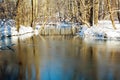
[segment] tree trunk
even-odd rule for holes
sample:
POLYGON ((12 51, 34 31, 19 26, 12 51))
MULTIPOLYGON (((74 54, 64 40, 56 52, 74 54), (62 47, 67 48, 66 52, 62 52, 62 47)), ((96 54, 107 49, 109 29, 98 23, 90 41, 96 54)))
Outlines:
POLYGON ((31 26, 32 20, 32 6, 31 8, 32 4, 31 6, 31 1, 27 0, 18 0, 17 5, 17 10, 16 23, 17 28, 18 32, 19 30, 20 25, 29 26, 31 26))
POLYGON ((103 18, 104 5, 104 0, 100 0, 99 3, 99 19, 102 20, 103 18))
POLYGON ((69 7, 69 17, 71 18, 70 21, 72 21, 73 14, 72 9, 72 0, 69 0, 69 5, 68 3, 69 7))
POLYGON ((107 0, 108 8, 110 16, 111 21, 114 29, 116 29, 113 17, 113 15, 111 7, 110 0, 107 0))
POLYGON ((32 25, 30 26, 34 27, 35 25, 35 24, 34 20, 35 22, 38 16, 38 0, 33 0, 30 2, 32 2, 31 6, 32 4, 32 25))
POLYGON ((97 25, 98 23, 98 19, 99 7, 99 0, 95 0, 94 5, 94 24, 97 25))
MULTIPOLYGON (((120 24, 120 11, 119 11, 118 10, 117 14, 119 22, 120 24)), ((118 0, 118 9, 120 10, 120 4, 120 0, 118 0)))
POLYGON ((89 20, 90 26, 93 26, 94 24, 94 2, 93 1, 95 0, 89 0, 89 4, 92 6, 90 6, 88 14, 89 14, 89 20))
POLYGON ((102 2, 103 6, 103 18, 101 19, 105 19, 106 17, 106 11, 108 11, 108 9, 107 5, 108 7, 107 2, 106 0, 103 0, 103 4, 102 2))
POLYGON ((17 13, 16 19, 16 23, 17 31, 19 31, 20 23, 21 23, 21 19, 19 18, 20 16, 21 11, 19 10, 21 9, 20 6, 22 3, 22 2, 23 1, 19 0, 17 2, 16 8, 17 6, 17 11, 16 15, 17 13))
MULTIPOLYGON (((80 0, 80 11, 82 20, 85 21, 87 21, 86 16, 87 13, 85 4, 85 0, 80 0)), ((83 23, 84 23, 85 22, 83 22, 83 23)))

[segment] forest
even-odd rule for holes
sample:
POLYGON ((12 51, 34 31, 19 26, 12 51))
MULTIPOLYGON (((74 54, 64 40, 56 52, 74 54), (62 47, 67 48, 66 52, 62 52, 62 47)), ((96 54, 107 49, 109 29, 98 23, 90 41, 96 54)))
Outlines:
POLYGON ((114 21, 119 21, 120 23, 120 0, 56 0, 58 1, 54 0, 0 0, 0 19, 11 19, 15 20, 15 24, 16 24, 17 31, 19 31, 20 25, 29 26, 33 28, 35 28, 37 24, 41 25, 50 24, 55 24, 58 22, 64 22, 77 23, 80 25, 87 25, 88 29, 89 28, 93 26, 97 26, 99 23, 99 21, 106 20, 112 21, 111 22, 112 26, 115 30, 117 29, 114 21))
POLYGON ((31 25, 33 23, 37 21, 41 22, 47 22, 51 21, 55 22, 60 21, 80 22, 82 24, 86 24, 90 26, 98 23, 98 20, 109 19, 113 21, 115 20, 119 20, 120 22, 120 0, 56 0, 58 1, 54 0, 0 0, 0 17, 1 19, 6 18, 8 19, 9 18, 15 19, 17 22, 17 24, 31 25))

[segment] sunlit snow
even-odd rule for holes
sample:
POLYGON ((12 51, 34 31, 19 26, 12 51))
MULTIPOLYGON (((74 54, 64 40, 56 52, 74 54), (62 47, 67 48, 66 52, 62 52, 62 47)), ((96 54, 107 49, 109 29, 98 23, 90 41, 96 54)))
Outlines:
POLYGON ((93 26, 90 28, 86 27, 88 26, 82 25, 80 31, 79 30, 79 34, 82 38, 97 39, 102 39, 115 40, 119 40, 120 38, 120 25, 118 21, 115 21, 115 25, 117 29, 115 30, 112 26, 112 25, 111 21, 103 20, 104 21, 99 21, 98 25, 97 26, 93 26))

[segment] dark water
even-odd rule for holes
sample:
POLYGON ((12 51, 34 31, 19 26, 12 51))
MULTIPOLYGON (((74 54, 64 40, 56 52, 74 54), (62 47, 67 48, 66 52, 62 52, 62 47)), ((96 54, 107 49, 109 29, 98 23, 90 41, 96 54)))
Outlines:
POLYGON ((120 42, 112 41, 83 41, 80 39, 75 39, 71 37, 47 37, 33 36, 33 37, 25 39, 21 37, 19 37, 16 41, 12 38, 9 39, 3 42, 7 47, 4 47, 6 48, 0 50, 0 80, 120 80, 120 42), (8 46, 10 44, 16 44, 14 45, 8 46))

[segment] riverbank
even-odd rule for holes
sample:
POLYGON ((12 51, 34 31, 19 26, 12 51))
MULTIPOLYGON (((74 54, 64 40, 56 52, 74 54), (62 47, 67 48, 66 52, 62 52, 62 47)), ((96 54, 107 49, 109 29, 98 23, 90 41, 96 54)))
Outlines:
POLYGON ((78 31, 79 31, 79 27, 81 26, 77 25, 76 25, 68 23, 59 23, 55 26, 51 25, 52 26, 48 25, 47 26, 46 24, 44 28, 40 28, 39 30, 39 34, 43 36, 71 36, 69 35, 75 36, 78 31))
POLYGON ((17 29, 15 26, 15 22, 14 20, 10 20, 4 21, 6 20, 0 20, 0 30, 1 36, 0 34, 1 38, 3 36, 9 36, 7 37, 12 36, 16 36, 23 35, 28 33, 32 33, 36 35, 41 34, 39 35, 46 36, 61 36, 59 35, 63 36, 72 35, 76 35, 76 34, 78 31, 78 26, 79 26, 78 24, 63 22, 56 23, 54 24, 52 23, 43 25, 37 24, 34 29, 32 27, 28 26, 27 27, 22 25, 21 24, 18 32, 17 29))
POLYGON ((109 21, 106 20, 102 20, 104 21, 100 21, 99 20, 98 25, 93 26, 90 28, 86 27, 88 26, 82 25, 80 30, 79 31, 78 35, 84 39, 96 39, 105 40, 103 39, 108 40, 120 40, 120 23, 117 21, 115 21, 115 25, 117 29, 114 29, 112 26, 112 25, 111 21, 107 20, 109 21))
POLYGON ((83 39, 96 39, 105 40, 103 39, 108 40, 120 40, 120 23, 117 21, 115 21, 115 24, 117 29, 115 30, 112 26, 112 25, 111 21, 103 20, 98 22, 98 25, 95 25, 90 28, 89 29, 86 25, 82 25, 74 23, 61 22, 57 23, 54 26, 53 24, 41 25, 37 24, 33 30, 33 28, 28 26, 29 27, 26 27, 22 25, 20 25, 19 32, 17 30, 15 26, 15 22, 14 20, 10 20, 4 21, 0 20, 0 39, 3 36, 11 37, 12 36, 18 36, 27 34, 30 35, 27 33, 32 33, 36 35, 40 34, 42 36, 64 36, 73 35, 77 35, 83 39))

